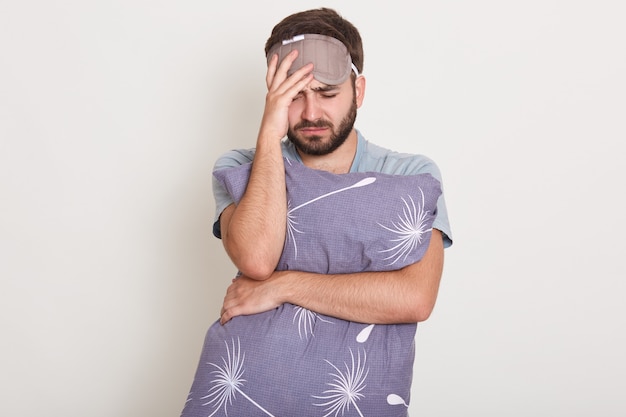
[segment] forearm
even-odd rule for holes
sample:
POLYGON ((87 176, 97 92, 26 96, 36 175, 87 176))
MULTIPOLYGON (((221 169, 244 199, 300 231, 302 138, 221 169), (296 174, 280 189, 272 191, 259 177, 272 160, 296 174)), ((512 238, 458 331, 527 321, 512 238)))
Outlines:
POLYGON ((320 313, 352 321, 381 324, 400 323, 410 323, 424 321, 430 316, 435 304, 443 268, 443 243, 441 233, 434 229, 430 244, 425 256, 418 262, 396 271, 380 272, 367 272, 351 274, 325 275, 297 272, 287 272, 278 283, 279 293, 283 295, 285 302, 289 302, 320 313))
POLYGON ((404 270, 388 272, 369 272, 340 275, 322 275, 299 272, 288 272, 293 275, 285 282, 283 289, 286 301, 319 313, 351 321, 376 324, 413 323, 426 320, 434 307, 437 291, 436 285, 425 286, 404 270))
POLYGON ((273 144, 261 133, 257 142, 257 149, 253 162, 246 192, 237 205, 224 211, 220 219, 223 233, 222 238, 226 250, 231 259, 241 272, 255 279, 266 279, 274 271, 281 254, 285 237, 286 217, 286 195, 283 159, 279 140, 273 138, 273 144))
POLYGON ((281 146, 281 141, 288 131, 288 115, 289 107, 295 97, 313 78, 311 73, 312 64, 305 65, 287 78, 287 73, 297 56, 297 51, 292 51, 279 65, 277 55, 273 56, 269 62, 266 80, 268 91, 249 179, 246 191, 236 207, 232 204, 220 216, 223 243, 229 256, 240 271, 254 280, 264 280, 270 277, 277 265, 281 255, 285 238, 287 211, 284 165, 281 146))

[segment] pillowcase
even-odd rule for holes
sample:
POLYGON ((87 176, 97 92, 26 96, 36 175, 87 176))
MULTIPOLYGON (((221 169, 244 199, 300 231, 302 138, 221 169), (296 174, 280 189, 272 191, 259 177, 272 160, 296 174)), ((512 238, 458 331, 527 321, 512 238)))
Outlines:
MULTIPOLYGON (((304 164, 284 158, 288 209, 286 242, 277 269, 282 270, 295 270, 330 274, 399 269, 420 260, 428 248, 432 230, 432 225, 437 213, 437 201, 442 192, 439 181, 429 174, 397 175, 372 172, 339 174, 308 168, 304 164)), ((245 192, 252 163, 215 171, 214 175, 235 201, 239 202, 245 192)))
MULTIPOLYGON (((328 316, 285 302, 277 308, 257 314, 237 316, 223 326, 217 320, 208 331, 192 387, 182 416, 248 416, 252 415, 299 416, 356 414, 365 409, 368 415, 406 417, 412 378, 416 324, 369 325, 328 316)), ((439 182, 429 174, 403 176, 378 173, 353 173, 338 175, 308 168, 300 163, 285 159, 288 216, 284 249, 277 268, 323 273, 343 273, 397 269, 420 260, 429 245, 436 206, 441 190, 439 182)), ((217 170, 213 173, 237 204, 245 193, 252 164, 217 170)))

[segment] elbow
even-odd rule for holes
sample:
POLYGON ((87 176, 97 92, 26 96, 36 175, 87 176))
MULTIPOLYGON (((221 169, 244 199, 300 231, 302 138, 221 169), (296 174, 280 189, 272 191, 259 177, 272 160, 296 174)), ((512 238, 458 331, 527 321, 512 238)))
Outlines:
POLYGON ((427 320, 431 315, 433 311, 434 307, 435 306, 419 306, 421 307, 415 309, 414 314, 414 320, 416 323, 419 322, 423 322, 427 320))
POLYGON ((251 279, 262 281, 270 278, 275 271, 277 264, 266 260, 267 259, 261 259, 254 257, 245 257, 245 259, 238 259, 232 258, 240 273, 251 279))
POLYGON ((432 312, 432 309, 421 307, 414 307, 408 312, 404 315, 402 320, 395 320, 396 322, 409 323, 418 323, 426 321, 430 316, 432 312))
POLYGON ((266 280, 271 277, 271 276, 275 270, 274 268, 270 268, 266 266, 255 264, 245 264, 238 267, 239 272, 249 278, 260 281, 266 280))
POLYGON ((225 242, 225 248, 228 255, 240 273, 254 280, 266 280, 273 274, 276 269, 278 262, 278 258, 266 253, 262 253, 259 250, 251 251, 235 246, 230 240, 225 242))
POLYGON ((423 299, 413 304, 409 314, 410 318, 410 322, 417 323, 426 321, 431 315, 434 309, 435 303, 435 299, 423 299))

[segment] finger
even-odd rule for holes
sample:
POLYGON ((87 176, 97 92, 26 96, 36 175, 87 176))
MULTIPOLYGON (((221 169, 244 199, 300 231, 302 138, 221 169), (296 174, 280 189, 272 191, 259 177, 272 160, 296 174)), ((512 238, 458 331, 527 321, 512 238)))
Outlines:
POLYGON ((288 76, 289 71, 298 56, 298 50, 293 50, 287 55, 279 65, 276 71, 274 72, 268 87, 271 91, 272 88, 277 89, 285 84, 285 80, 289 80, 288 88, 293 83, 304 78, 309 73, 313 70, 313 63, 306 64, 293 73, 292 75, 288 76))
POLYGON ((220 323, 224 324, 227 320, 226 319, 229 308, 232 308, 233 303, 232 298, 230 295, 230 286, 227 290, 227 294, 225 296, 223 300, 223 303, 220 312, 220 323))
POLYGON ((271 58, 268 65, 268 68, 266 76, 266 84, 268 89, 270 89, 274 77, 276 72, 278 60, 278 55, 274 54, 271 58))
POLYGON ((268 70, 266 80, 268 87, 271 91, 272 85, 278 86, 287 78, 287 74, 298 54, 298 50, 293 50, 283 58, 283 60, 279 63, 277 54, 273 55, 268 66, 268 70))
POLYGON ((226 323, 232 319, 233 316, 234 318, 233 311, 233 306, 229 307, 223 306, 220 313, 220 322, 222 325, 226 323))
POLYGON ((225 313, 221 315, 220 320, 220 324, 223 325, 227 323, 231 318, 225 313))
POLYGON ((270 87, 267 98, 271 103, 276 99, 276 104, 288 106, 296 95, 305 89, 313 80, 313 75, 311 71, 313 67, 312 63, 298 70, 280 84, 277 85, 279 77, 274 79, 274 85, 270 87))
POLYGON ((297 71, 293 73, 289 80, 294 84, 285 82, 284 85, 289 93, 294 95, 300 92, 309 84, 310 84, 314 77, 312 72, 313 64, 308 64, 301 68, 297 71))
POLYGON ((246 314, 241 308, 232 307, 230 308, 223 309, 223 311, 220 317, 220 322, 222 325, 226 323, 235 317, 246 314))

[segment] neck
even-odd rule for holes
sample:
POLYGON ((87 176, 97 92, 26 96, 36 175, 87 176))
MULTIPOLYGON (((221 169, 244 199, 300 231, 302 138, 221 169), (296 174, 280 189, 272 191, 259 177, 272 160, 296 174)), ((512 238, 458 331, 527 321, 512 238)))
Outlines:
POLYGON ((343 174, 349 172, 356 153, 358 139, 357 134, 354 128, 344 143, 337 149, 330 154, 322 155, 312 155, 304 154, 298 150, 300 156, 304 165, 310 168, 327 171, 338 174, 343 174))

